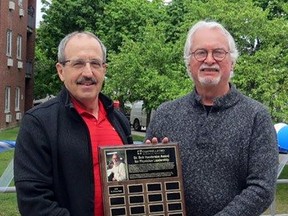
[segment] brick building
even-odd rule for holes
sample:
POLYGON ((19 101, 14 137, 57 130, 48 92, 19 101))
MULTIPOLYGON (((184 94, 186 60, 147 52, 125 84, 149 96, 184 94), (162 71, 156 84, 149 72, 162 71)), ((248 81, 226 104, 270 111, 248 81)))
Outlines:
POLYGON ((33 85, 34 81, 33 76, 33 69, 35 50, 35 37, 36 31, 35 27, 36 15, 36 0, 0 0, 0 130, 12 127, 18 125, 25 111, 32 107, 33 103, 33 85))

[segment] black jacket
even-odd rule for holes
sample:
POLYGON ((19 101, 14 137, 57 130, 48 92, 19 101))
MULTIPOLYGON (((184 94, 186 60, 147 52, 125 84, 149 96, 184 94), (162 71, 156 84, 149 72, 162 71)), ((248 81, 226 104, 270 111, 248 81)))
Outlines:
MULTIPOLYGON (((16 143, 14 163, 14 177, 17 194, 18 205, 21 215, 26 216, 38 216, 42 215, 65 216, 69 215, 78 216, 94 216, 94 187, 93 168, 91 144, 89 135, 89 131, 85 123, 72 105, 69 95, 65 87, 57 97, 50 100, 29 110, 23 117, 16 143)), ((112 101, 101 93, 99 97, 103 104, 107 112, 109 120, 119 134, 124 144, 133 143, 131 135, 130 125, 126 117, 120 112, 114 109, 112 101)))

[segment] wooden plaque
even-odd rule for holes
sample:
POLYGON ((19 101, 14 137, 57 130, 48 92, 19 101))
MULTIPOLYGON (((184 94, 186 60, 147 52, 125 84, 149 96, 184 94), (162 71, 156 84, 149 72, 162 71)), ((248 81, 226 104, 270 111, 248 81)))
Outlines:
POLYGON ((179 154, 178 143, 170 143, 168 144, 139 144, 119 146, 100 147, 101 174, 103 195, 104 211, 105 216, 128 216, 141 215, 150 216, 154 215, 177 216, 186 216, 185 209, 184 194, 182 176, 182 168, 179 154), (117 165, 113 167, 112 156, 114 160, 118 160, 117 165))

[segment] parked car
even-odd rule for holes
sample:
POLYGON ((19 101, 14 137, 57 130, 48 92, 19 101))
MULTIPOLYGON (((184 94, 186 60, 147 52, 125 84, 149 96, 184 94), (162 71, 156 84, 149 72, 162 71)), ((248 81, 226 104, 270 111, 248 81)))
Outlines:
POLYGON ((130 123, 133 127, 135 131, 141 131, 141 130, 143 127, 147 127, 149 123, 148 121, 152 118, 154 111, 153 109, 150 116, 150 118, 148 118, 146 111, 143 105, 143 101, 141 100, 140 100, 133 103, 132 102, 132 106, 130 114, 130 123))
POLYGON ((130 102, 125 102, 124 105, 124 110, 123 111, 129 122, 130 122, 130 117, 132 105, 130 102))
POLYGON ((125 102, 123 106, 122 107, 119 100, 114 100, 113 102, 114 108, 118 109, 125 115, 129 122, 130 122, 130 114, 132 106, 133 105, 129 102, 125 102))

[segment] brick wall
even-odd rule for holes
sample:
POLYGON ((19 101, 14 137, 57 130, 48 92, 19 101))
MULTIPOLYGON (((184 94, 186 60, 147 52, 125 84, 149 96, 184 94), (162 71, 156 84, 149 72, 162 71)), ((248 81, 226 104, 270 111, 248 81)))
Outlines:
POLYGON ((28 78, 25 76, 26 72, 26 61, 30 60, 34 61, 35 49, 35 23, 33 28, 27 28, 29 16, 32 17, 31 15, 28 15, 28 7, 34 8, 34 14, 33 18, 35 22, 36 14, 36 0, 23 0, 23 5, 19 5, 19 0, 7 0, 3 1, 1 0, 0 5, 0 82, 0 130, 16 126, 21 120, 15 118, 23 115, 26 110, 32 107, 33 95, 33 85, 34 81, 32 76, 28 78), (6 49, 7 45, 6 41, 7 30, 12 30, 12 55, 8 57, 6 54, 6 49), (10 111, 5 113, 5 89, 8 85, 10 88, 10 111), (22 35, 22 52, 21 59, 17 59, 17 39, 18 35, 22 35), (16 88, 20 87, 20 109, 15 111, 15 102, 16 88), (9 57, 13 62, 13 66, 6 66, 9 57), (6 122, 7 115, 11 115, 11 122, 6 122))

